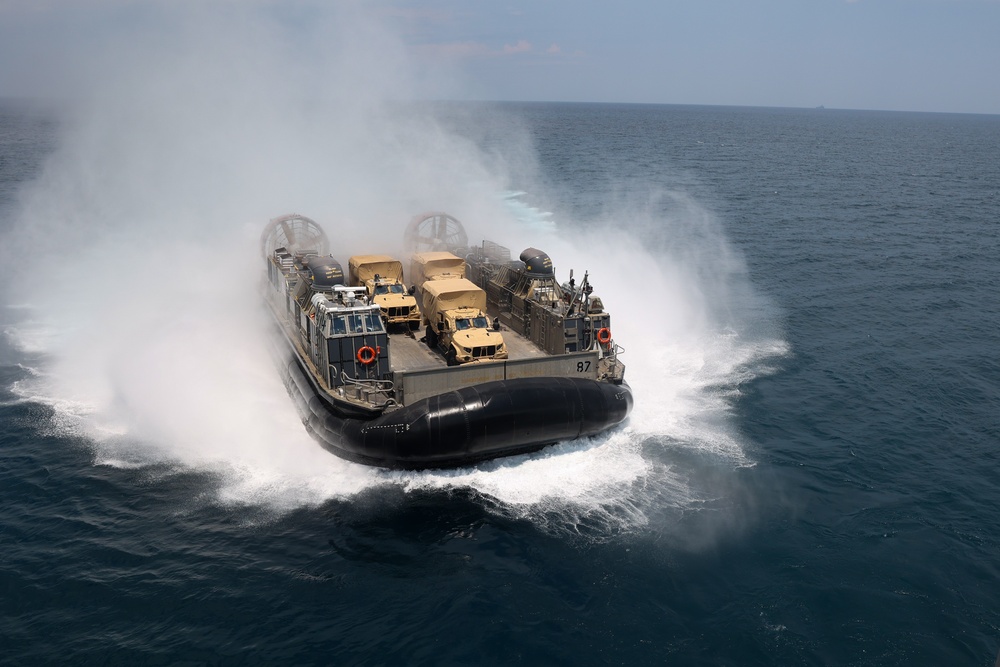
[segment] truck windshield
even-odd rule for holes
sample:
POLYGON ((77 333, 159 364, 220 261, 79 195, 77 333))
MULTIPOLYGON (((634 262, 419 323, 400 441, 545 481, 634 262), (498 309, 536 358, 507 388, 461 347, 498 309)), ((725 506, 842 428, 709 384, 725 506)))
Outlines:
POLYGON ((476 328, 482 328, 484 329, 489 328, 488 320, 484 317, 480 316, 481 317, 476 317, 472 319, 472 326, 476 328))
POLYGON ((375 287, 374 295, 395 294, 402 294, 406 293, 402 284, 396 283, 397 284, 385 285, 379 285, 375 287))
POLYGON ((472 326, 469 319, 465 318, 460 318, 455 320, 455 326, 456 330, 465 330, 471 328, 472 326))

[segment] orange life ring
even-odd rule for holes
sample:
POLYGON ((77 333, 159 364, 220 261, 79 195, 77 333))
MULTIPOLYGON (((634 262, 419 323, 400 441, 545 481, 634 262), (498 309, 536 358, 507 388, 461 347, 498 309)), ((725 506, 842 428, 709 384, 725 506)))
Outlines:
POLYGON ((611 333, 609 328, 605 327, 598 330, 597 335, 597 340, 600 344, 604 345, 608 344, 611 340, 611 333))
POLYGON ((359 362, 364 365, 369 365, 376 361, 377 353, 375 349, 369 346, 364 346, 359 348, 356 355, 359 362))

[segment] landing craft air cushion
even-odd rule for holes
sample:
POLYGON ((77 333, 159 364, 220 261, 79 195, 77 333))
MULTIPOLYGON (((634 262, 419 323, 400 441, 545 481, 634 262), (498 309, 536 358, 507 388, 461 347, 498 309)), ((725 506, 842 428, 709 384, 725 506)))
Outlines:
POLYGON ((417 340, 408 321, 397 327, 372 288, 382 284, 403 284, 402 274, 360 278, 365 260, 401 264, 387 255, 352 261, 352 280, 346 281, 342 266, 330 253, 329 240, 317 223, 297 213, 272 219, 260 237, 267 270, 263 297, 279 332, 275 349, 285 384, 311 434, 330 452, 350 460, 382 467, 412 469, 453 467, 533 451, 554 443, 596 435, 624 421, 634 401, 624 377, 623 350, 612 338, 610 318, 585 276, 581 282, 558 283, 548 254, 530 247, 512 262, 509 250, 489 241, 470 249, 462 224, 444 212, 416 216, 406 230, 405 244, 411 253, 411 293, 423 296, 425 336, 417 340))

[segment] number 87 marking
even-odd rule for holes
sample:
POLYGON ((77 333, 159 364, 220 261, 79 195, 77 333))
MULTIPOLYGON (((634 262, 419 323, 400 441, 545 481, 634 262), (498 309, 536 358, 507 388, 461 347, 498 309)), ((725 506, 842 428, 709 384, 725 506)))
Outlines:
POLYGON ((577 363, 576 368, 577 372, 581 372, 580 373, 589 371, 591 366, 591 361, 581 361, 577 363))

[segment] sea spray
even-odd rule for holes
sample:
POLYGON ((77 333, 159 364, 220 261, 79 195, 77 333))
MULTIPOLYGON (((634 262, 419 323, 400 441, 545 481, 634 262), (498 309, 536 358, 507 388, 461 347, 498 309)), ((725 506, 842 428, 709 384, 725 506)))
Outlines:
POLYGON ((679 192, 670 197, 683 203, 682 209, 619 203, 620 208, 606 217, 560 226, 557 215, 533 207, 525 194, 506 193, 514 223, 488 239, 510 245, 513 256, 529 245, 543 249, 552 257, 558 280, 566 281, 570 267, 579 281, 585 269, 610 314, 615 342, 623 346, 626 376, 637 400, 628 422, 608 434, 551 447, 542 452, 456 471, 386 474, 388 478, 411 489, 469 487, 482 494, 484 505, 499 513, 532 521, 547 531, 596 539, 642 528, 655 516, 706 506, 706 502, 737 489, 723 488, 714 468, 733 469, 755 464, 733 420, 732 407, 741 384, 769 371, 769 363, 787 352, 774 306, 751 286, 741 257, 730 248, 714 215, 679 192))
MULTIPOLYGON (((72 408, 68 421, 97 442, 97 461, 175 460, 182 465, 287 466, 311 478, 335 480, 343 468, 366 480, 370 473, 329 456, 307 438, 261 340, 266 325, 257 293, 261 272, 256 241, 267 218, 295 210, 315 216, 338 241, 338 255, 384 247, 384 238, 399 239, 412 213, 445 203, 487 224, 499 217, 503 205, 486 194, 502 188, 504 165, 483 158, 471 141, 443 130, 431 105, 399 103, 411 95, 414 76, 395 36, 357 7, 321 11, 314 29, 293 42, 267 12, 233 6, 184 11, 156 5, 168 14, 156 39, 123 39, 105 46, 92 87, 63 117, 58 142, 38 178, 21 189, 20 206, 1 243, 7 303, 31 303, 36 321, 30 332, 20 320, 8 338, 45 356, 45 376, 24 384, 21 392, 72 408)), ((324 480, 320 497, 336 497, 340 488, 324 480)), ((294 474, 288 489, 304 486, 294 474)))
MULTIPOLYGON (((265 504, 279 510, 344 498, 384 485, 408 489, 471 488, 490 510, 530 520, 547 530, 611 535, 645 526, 665 508, 695 507, 705 499, 683 450, 711 456, 708 465, 743 466, 754 462, 730 416, 732 393, 762 370, 762 360, 783 352, 780 337, 759 334, 758 320, 774 320, 712 214, 681 193, 651 196, 649 202, 616 201, 586 221, 540 211, 511 185, 513 173, 527 180, 537 167, 523 124, 477 106, 476 117, 510 150, 488 148, 453 130, 455 106, 446 120, 434 105, 398 104, 412 84, 386 49, 367 54, 358 39, 345 40, 353 52, 324 51, 330 71, 309 70, 291 78, 282 74, 298 65, 278 32, 245 16, 249 23, 219 32, 183 24, 190 55, 176 60, 161 42, 139 52, 129 45, 64 124, 59 144, 38 179, 24 188, 20 212, 5 239, 11 303, 32 303, 33 332, 14 324, 10 337, 43 356, 43 372, 18 386, 24 396, 48 401, 62 417, 57 425, 88 436, 101 465, 210 470, 218 482, 211 497, 228 504, 265 504), (327 229, 340 259, 359 251, 401 252, 399 240, 411 214, 443 209, 463 220, 473 240, 485 237, 510 246, 514 253, 531 244, 551 254, 562 281, 587 269, 610 313, 637 402, 629 422, 609 434, 463 470, 402 473, 381 471, 341 461, 321 449, 306 434, 267 354, 257 287, 262 269, 255 241, 268 217, 295 211, 315 218, 327 229), (329 89, 352 91, 349 95, 315 95, 329 89)), ((364 22, 383 47, 393 38, 364 22)), ((558 198, 528 184, 523 191, 558 198)))

